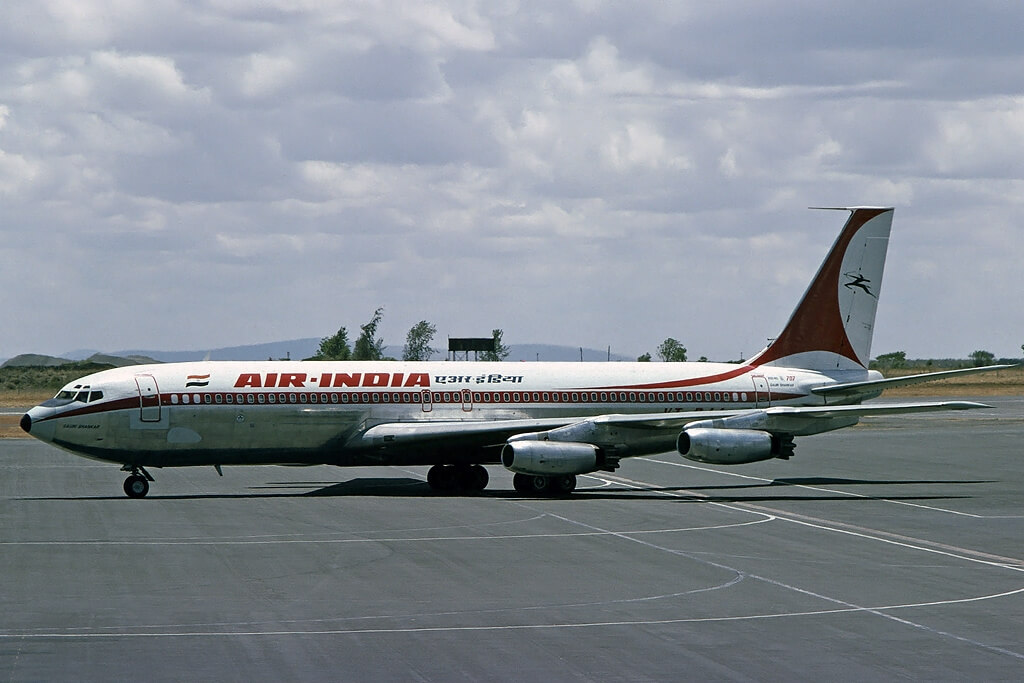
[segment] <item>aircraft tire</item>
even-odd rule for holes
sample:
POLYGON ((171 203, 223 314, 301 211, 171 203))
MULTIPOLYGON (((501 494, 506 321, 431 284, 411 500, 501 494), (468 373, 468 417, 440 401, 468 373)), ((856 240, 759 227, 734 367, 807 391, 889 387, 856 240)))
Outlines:
POLYGON ((515 473, 513 477, 513 486, 516 491, 523 494, 530 493, 529 475, 519 473, 515 473))
POLYGON ((543 475, 527 475, 527 480, 528 492, 537 495, 544 495, 550 491, 551 483, 551 478, 543 475))
POLYGON ((440 492, 451 492, 456 486, 457 478, 455 468, 449 465, 442 465, 438 464, 433 466, 428 470, 427 481, 432 490, 440 492))
POLYGON ((552 495, 559 496, 568 496, 576 489, 577 480, 575 475, 570 474, 568 475, 562 475, 554 476, 549 478, 549 489, 552 495))
POLYGON ((485 467, 479 464, 475 464, 470 467, 472 476, 469 488, 474 491, 481 491, 485 489, 489 481, 489 475, 485 467))
POLYGON ((142 498, 146 496, 149 491, 149 483, 144 476, 137 474, 133 474, 125 479, 123 486, 125 494, 130 498, 142 498))
POLYGON ((440 465, 434 465, 429 468, 427 474, 427 482, 432 490, 439 490, 440 465))

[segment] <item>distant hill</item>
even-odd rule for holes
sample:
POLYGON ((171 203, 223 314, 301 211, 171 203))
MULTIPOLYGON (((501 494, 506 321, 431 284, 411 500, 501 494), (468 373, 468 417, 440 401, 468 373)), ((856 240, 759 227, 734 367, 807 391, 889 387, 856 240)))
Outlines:
POLYGON ((55 367, 67 364, 71 362, 69 359, 39 354, 21 354, 5 361, 1 367, 55 367))
POLYGON ((124 356, 95 353, 85 360, 88 362, 111 365, 117 367, 123 367, 133 365, 151 364, 161 362, 151 357, 142 355, 130 355, 124 356))
MULTIPOLYGON (((89 360, 99 358, 145 358, 142 362, 178 362, 210 360, 251 360, 286 359, 299 360, 313 356, 319 347, 320 338, 303 338, 276 342, 188 351, 130 350, 118 351, 108 355, 93 353, 89 360)), ((580 347, 544 344, 511 344, 508 361, 580 361, 580 347)), ((583 348, 583 361, 598 362, 608 360, 608 351, 583 348)), ((385 357, 400 358, 404 347, 400 345, 389 345, 383 349, 385 357)), ((435 346, 441 349, 431 360, 445 360, 447 343, 446 339, 435 340, 435 346)), ((611 361, 633 361, 637 357, 612 353, 611 361)), ((75 352, 69 352, 66 356, 75 357, 75 352)))
POLYGON ((319 347, 320 338, 305 338, 258 344, 186 351, 132 350, 117 351, 113 355, 122 356, 146 356, 161 362, 180 362, 210 360, 260 360, 289 358, 297 361, 313 355, 319 347))
POLYGON ((25 367, 60 367, 72 365, 88 365, 121 367, 133 365, 155 363, 160 362, 150 357, 133 355, 126 357, 95 353, 88 358, 71 360, 67 358, 36 354, 22 354, 6 361, 0 367, 8 368, 25 367))

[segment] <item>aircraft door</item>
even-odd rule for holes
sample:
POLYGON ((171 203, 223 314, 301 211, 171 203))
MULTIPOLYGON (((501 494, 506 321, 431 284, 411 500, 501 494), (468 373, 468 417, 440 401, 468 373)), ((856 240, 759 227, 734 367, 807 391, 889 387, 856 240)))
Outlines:
POLYGON ((143 422, 159 422, 161 418, 161 404, 159 391, 157 383, 155 379, 152 375, 136 375, 135 380, 139 391, 140 401, 140 420, 143 422))
POLYGON ((431 391, 429 389, 421 391, 421 408, 423 412, 432 412, 432 396, 431 391))
POLYGON ((771 399, 769 386, 766 378, 762 375, 756 375, 752 377, 755 393, 755 407, 769 407, 771 399))
POLYGON ((463 389, 461 393, 462 405, 463 411, 467 412, 471 412, 473 409, 473 398, 472 393, 470 389, 463 389))

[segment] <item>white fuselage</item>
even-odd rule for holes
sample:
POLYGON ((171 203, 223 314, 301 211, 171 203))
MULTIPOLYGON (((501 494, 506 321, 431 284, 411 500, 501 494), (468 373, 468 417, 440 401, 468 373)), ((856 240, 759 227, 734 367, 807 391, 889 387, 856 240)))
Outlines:
POLYGON ((488 444, 450 442, 442 448, 389 449, 385 455, 360 442, 357 436, 376 424, 402 422, 414 423, 576 418, 605 414, 723 411, 731 412, 782 405, 821 405, 823 400, 809 391, 811 387, 866 378, 866 372, 827 376, 817 372, 778 367, 712 363, 567 363, 236 361, 159 364, 112 369, 84 377, 29 413, 32 435, 83 456, 133 465, 164 467, 210 464, 429 464, 460 459, 497 463, 498 451, 486 457, 464 454, 488 444))

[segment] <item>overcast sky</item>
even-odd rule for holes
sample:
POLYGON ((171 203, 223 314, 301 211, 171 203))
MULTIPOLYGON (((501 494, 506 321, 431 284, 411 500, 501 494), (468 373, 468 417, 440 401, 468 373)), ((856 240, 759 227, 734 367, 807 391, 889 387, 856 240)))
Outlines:
POLYGON ((0 5, 0 298, 0 358, 28 352, 57 354, 73 349, 199 349, 331 334, 344 324, 353 338, 377 306, 384 306, 384 342, 401 345, 410 326, 424 318, 438 327, 437 347, 449 336, 485 336, 502 327, 506 343, 546 342, 640 354, 672 335, 697 356, 722 360, 751 355, 778 333, 846 218, 843 214, 807 211, 805 206, 892 205, 897 208, 872 353, 905 350, 910 357, 965 357, 977 349, 1019 357, 1024 339, 1022 203, 1024 190, 1024 2, 848 1, 605 2, 234 0, 4 0, 0 5))

